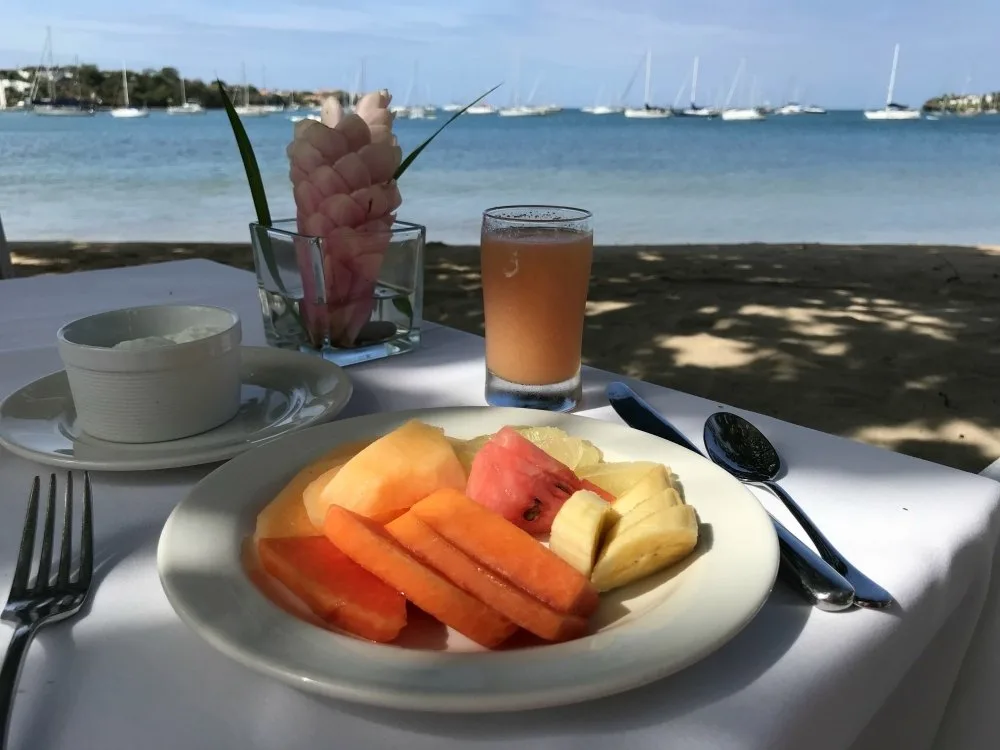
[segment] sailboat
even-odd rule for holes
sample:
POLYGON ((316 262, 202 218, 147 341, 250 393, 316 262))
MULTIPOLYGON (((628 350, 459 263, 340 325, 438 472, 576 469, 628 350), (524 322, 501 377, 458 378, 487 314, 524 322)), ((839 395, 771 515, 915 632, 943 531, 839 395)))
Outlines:
POLYGON ((205 109, 199 102, 193 101, 188 101, 186 97, 185 80, 181 75, 180 83, 182 104, 169 106, 165 109, 168 115, 186 115, 205 114, 205 109))
POLYGON ((436 108, 426 105, 417 105, 411 103, 415 93, 419 97, 419 64, 415 60, 414 64, 412 77, 405 96, 403 104, 390 106, 390 110, 395 116, 400 118, 421 119, 434 119, 436 112, 436 108))
POLYGON ((647 49, 646 58, 645 84, 644 93, 644 106, 641 108, 626 108, 624 111, 624 117, 632 119, 661 119, 670 117, 673 114, 668 109, 660 107, 655 107, 650 104, 651 92, 651 50, 647 49))
MULTIPOLYGON (((732 108, 729 106, 732 100, 745 68, 745 59, 741 59, 736 75, 727 96, 725 104, 721 114, 721 118, 726 121, 759 121, 767 118, 757 107, 753 106, 741 108, 732 108)), ((755 85, 751 87, 750 102, 752 106, 756 94, 755 85)))
POLYGON ((885 108, 877 110, 864 110, 864 117, 869 120, 917 120, 921 118, 921 112, 893 102, 893 96, 897 70, 900 46, 897 42, 894 49, 893 60, 889 82, 885 108))
POLYGON ((243 76, 243 103, 234 107, 234 111, 241 117, 263 117, 267 116, 271 113, 268 108, 258 105, 252 105, 250 102, 250 92, 247 80, 245 63, 242 68, 243 76))
POLYGON ((692 74, 691 93, 690 106, 679 113, 681 116, 688 117, 712 118, 718 116, 719 112, 715 109, 708 107, 702 107, 697 105, 696 101, 699 64, 699 57, 695 56, 694 60, 692 74))
POLYGON ((145 118, 149 116, 149 110, 145 106, 140 109, 130 106, 129 98, 127 72, 125 65, 123 63, 122 73, 122 77, 124 97, 124 107, 114 108, 110 111, 111 117, 122 119, 132 119, 145 118))
POLYGON ((51 28, 47 26, 45 44, 43 48, 41 61, 36 69, 28 99, 32 113, 36 115, 43 116, 80 117, 95 115, 93 106, 80 101, 80 82, 78 65, 76 80, 78 96, 73 98, 57 97, 55 82, 55 70, 51 32, 51 28), (36 99, 40 85, 40 79, 43 66, 47 82, 48 94, 47 99, 36 99))
MULTIPOLYGON (((548 113, 543 108, 533 107, 529 105, 522 105, 520 101, 520 78, 521 64, 520 55, 517 55, 515 62, 515 79, 513 93, 513 102, 511 106, 502 108, 498 110, 497 115, 504 117, 513 117, 540 116, 548 113)), ((534 90, 528 100, 530 101, 534 96, 534 90)))
POLYGON ((602 86, 598 91, 594 106, 582 106, 580 111, 587 114, 600 115, 614 114, 622 112, 624 108, 600 103, 604 95, 604 89, 602 86))

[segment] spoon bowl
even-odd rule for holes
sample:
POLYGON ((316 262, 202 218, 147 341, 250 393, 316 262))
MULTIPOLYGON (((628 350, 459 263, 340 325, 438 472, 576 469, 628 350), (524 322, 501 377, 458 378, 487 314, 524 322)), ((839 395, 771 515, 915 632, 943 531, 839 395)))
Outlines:
POLYGON ((781 472, 781 462, 779 454, 770 442, 752 423, 735 414, 720 412, 709 417, 704 430, 704 441, 710 458, 741 480, 751 482, 765 482, 774 480, 781 472))

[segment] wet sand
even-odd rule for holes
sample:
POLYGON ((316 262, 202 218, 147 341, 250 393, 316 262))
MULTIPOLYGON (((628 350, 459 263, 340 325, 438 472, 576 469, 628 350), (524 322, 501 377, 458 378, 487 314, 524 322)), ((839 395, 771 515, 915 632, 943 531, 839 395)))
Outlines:
MULTIPOLYGON (((1000 248, 935 246, 741 245, 600 247, 595 254, 584 347, 586 363, 822 430, 970 471, 978 471, 1000 455, 1000 248)), ((236 244, 43 242, 11 244, 16 275, 85 270, 189 258, 206 258, 243 268, 253 268, 249 246, 236 244)), ((427 249, 425 318, 478 334, 482 329, 477 248, 432 244, 427 249)))

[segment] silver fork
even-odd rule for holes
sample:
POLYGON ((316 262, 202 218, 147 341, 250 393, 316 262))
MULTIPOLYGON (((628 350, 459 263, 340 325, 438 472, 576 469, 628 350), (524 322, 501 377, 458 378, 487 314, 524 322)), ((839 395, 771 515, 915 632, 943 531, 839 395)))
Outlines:
POLYGON ((74 574, 72 532, 73 484, 72 474, 67 474, 61 541, 56 575, 52 577, 53 547, 57 482, 55 473, 50 477, 36 577, 28 586, 33 563, 41 480, 36 476, 31 489, 19 554, 8 599, 2 613, 2 619, 14 623, 15 629, 0 670, 0 750, 6 749, 13 703, 24 657, 33 638, 40 627, 72 617, 80 611, 89 593, 93 568, 92 496, 89 473, 84 474, 84 488, 82 531, 79 546, 79 561, 74 574))

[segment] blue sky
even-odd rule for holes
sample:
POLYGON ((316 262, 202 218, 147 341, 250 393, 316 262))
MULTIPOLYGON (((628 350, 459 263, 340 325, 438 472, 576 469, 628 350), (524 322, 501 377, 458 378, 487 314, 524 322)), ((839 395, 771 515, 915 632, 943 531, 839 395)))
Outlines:
MULTIPOLYGON (((572 105, 592 103, 602 88, 608 101, 618 98, 647 48, 652 48, 654 100, 669 104, 689 74, 694 55, 701 56, 701 98, 708 104, 727 91, 741 58, 746 58, 748 78, 756 77, 761 95, 774 103, 787 97, 796 78, 804 99, 833 107, 877 105, 884 99, 894 42, 902 45, 896 100, 915 105, 936 92, 961 89, 971 76, 971 90, 1000 89, 1000 56, 996 52, 1000 20, 998 0, 679 0, 368 0, 170 0, 159 3, 128 0, 3 0, 0 30, 0 67, 37 64, 47 25, 52 25, 56 62, 72 62, 74 56, 112 68, 125 61, 131 68, 178 66, 188 77, 238 79, 244 62, 252 82, 259 84, 264 71, 269 86, 308 88, 349 86, 364 57, 368 88, 387 86, 402 100, 418 62, 420 86, 433 101, 468 100, 503 79, 507 84, 493 101, 503 104, 510 98, 516 56, 520 55, 522 97, 537 84, 536 101, 572 105)), ((642 76, 632 88, 631 101, 641 101, 642 76)))

